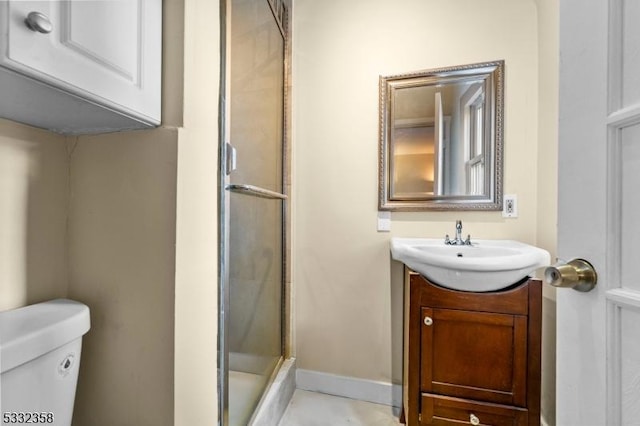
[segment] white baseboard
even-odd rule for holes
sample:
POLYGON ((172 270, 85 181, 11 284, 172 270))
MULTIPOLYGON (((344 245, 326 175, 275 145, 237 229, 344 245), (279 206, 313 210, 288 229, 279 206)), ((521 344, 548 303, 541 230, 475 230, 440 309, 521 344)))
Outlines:
MULTIPOLYGON (((402 406, 402 386, 399 384, 393 384, 385 382, 362 379, 303 369, 296 369, 296 388, 298 389, 343 397, 396 407, 398 408, 402 406)), ((543 417, 541 417, 541 426, 553 426, 554 423, 550 423, 543 417)))
POLYGON ((402 406, 402 386, 399 384, 392 384, 390 383, 337 375, 315 371, 302 369, 297 369, 296 374, 296 388, 304 390, 318 392, 322 393, 397 407, 402 406))

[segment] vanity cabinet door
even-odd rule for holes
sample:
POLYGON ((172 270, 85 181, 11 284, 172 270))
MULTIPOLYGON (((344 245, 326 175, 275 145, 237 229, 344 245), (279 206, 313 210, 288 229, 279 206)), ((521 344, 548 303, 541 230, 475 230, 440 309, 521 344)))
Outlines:
POLYGON ((15 72, 94 103, 122 112, 143 122, 155 125, 160 123, 162 29, 161 24, 162 0, 99 1, 71 1, 21 1, 3 2, 0 12, 8 17, 0 25, 0 29, 5 36, 0 42, 0 65, 15 72), (39 26, 30 25, 25 22, 32 12, 41 13, 39 26))
POLYGON ((465 424, 478 425, 507 426, 523 426, 528 425, 528 413, 526 409, 487 403, 482 403, 455 398, 442 396, 423 394, 421 400, 422 409, 420 426, 449 426, 465 424))
POLYGON ((424 392, 525 407, 526 403, 527 369, 527 316, 424 307, 420 310, 422 314, 421 339, 421 358, 420 389, 424 392))

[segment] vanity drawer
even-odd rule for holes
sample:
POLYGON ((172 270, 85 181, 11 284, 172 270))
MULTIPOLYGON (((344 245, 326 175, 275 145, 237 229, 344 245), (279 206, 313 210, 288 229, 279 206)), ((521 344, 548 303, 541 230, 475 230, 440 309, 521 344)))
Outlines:
POLYGON ((458 398, 434 395, 423 393, 421 399, 421 419, 420 426, 444 426, 465 424, 490 426, 526 426, 528 422, 528 409, 488 403, 482 403, 458 398))
POLYGON ((459 309, 471 311, 499 313, 518 315, 527 315, 529 303, 529 287, 526 280, 519 285, 510 288, 506 290, 483 293, 479 293, 459 291, 450 289, 433 284, 424 277, 413 272, 410 276, 411 285, 420 285, 421 289, 420 294, 420 300, 419 304, 438 308, 459 309))

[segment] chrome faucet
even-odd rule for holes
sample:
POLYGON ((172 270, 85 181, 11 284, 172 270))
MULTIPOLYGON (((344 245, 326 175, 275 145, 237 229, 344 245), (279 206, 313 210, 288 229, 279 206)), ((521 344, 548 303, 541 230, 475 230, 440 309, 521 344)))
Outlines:
POLYGON ((457 219, 456 224, 456 235, 454 240, 451 240, 448 234, 445 237, 445 241, 444 241, 446 245, 471 245, 470 235, 467 236, 466 240, 462 240, 462 221, 457 219))

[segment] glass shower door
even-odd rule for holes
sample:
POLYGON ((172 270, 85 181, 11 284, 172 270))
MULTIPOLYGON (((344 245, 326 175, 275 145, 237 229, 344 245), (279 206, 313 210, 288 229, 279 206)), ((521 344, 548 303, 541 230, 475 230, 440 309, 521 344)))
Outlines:
POLYGON ((236 168, 229 173, 227 188, 229 192, 228 225, 228 306, 227 321, 228 375, 228 409, 229 425, 247 425, 282 355, 283 243, 283 172, 284 50, 284 40, 267 0, 230 0, 229 91, 229 142, 235 158, 236 168))

